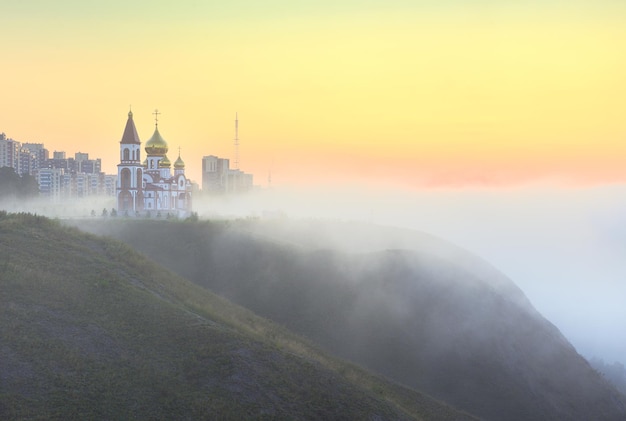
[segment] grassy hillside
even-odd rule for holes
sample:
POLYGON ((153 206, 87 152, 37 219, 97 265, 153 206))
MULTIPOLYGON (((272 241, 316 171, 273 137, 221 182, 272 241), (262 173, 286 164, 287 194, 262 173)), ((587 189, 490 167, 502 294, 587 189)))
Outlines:
POLYGON ((385 230, 359 225, 314 222, 292 223, 286 231, 281 223, 244 221, 224 222, 168 223, 149 221, 117 220, 110 223, 94 222, 89 229, 102 230, 123 240, 185 277, 314 341, 329 351, 486 419, 529 420, 559 419, 578 420, 626 420, 625 399, 591 368, 554 326, 538 314, 515 285, 492 268, 454 247, 428 236, 415 234, 412 240, 381 241, 385 230), (364 244, 374 240, 385 247, 378 249, 364 244), (385 249, 395 244, 412 250, 385 249), (320 232, 333 234, 324 240, 320 232))
POLYGON ((377 419, 427 419, 458 420, 472 418, 425 396, 380 379, 353 366, 329 358, 289 332, 171 273, 121 243, 82 233, 44 218, 28 215, 9 215, 0 212, 0 419, 377 419))

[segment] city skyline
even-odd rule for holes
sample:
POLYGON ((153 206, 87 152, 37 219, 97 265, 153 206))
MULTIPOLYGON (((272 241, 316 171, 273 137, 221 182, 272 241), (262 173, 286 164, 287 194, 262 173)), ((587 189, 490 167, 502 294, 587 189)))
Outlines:
POLYGON ((18 141, 51 144, 58 150, 86 150, 102 159, 105 173, 114 173, 120 124, 132 104, 141 141, 147 140, 153 127, 153 109, 161 110, 160 129, 170 144, 180 146, 192 180, 201 182, 201 157, 210 154, 234 159, 234 113, 239 115, 240 165, 263 182, 271 171, 274 185, 355 183, 414 188, 508 187, 546 181, 576 186, 626 182, 622 164, 626 151, 626 124, 622 121, 626 106, 626 6, 610 0, 595 2, 498 2, 470 1, 365 3, 349 1, 296 4, 272 0, 262 6, 242 1, 226 4, 183 2, 111 2, 96 5, 66 0, 53 4, 35 0, 0 6, 5 38, 0 129, 18 141))

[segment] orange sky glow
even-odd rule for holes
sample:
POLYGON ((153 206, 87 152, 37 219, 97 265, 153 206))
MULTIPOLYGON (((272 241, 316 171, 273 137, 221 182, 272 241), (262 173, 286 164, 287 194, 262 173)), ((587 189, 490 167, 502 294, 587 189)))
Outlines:
POLYGON ((304 185, 354 183, 419 188, 429 187, 508 186, 547 180, 573 184, 623 183, 626 179, 626 77, 626 7, 609 0, 594 2, 531 2, 523 7, 507 1, 498 6, 483 2, 444 1, 437 7, 424 2, 321 2, 315 6, 294 6, 291 2, 270 1, 265 9, 244 0, 228 5, 182 1, 175 10, 168 2, 135 2, 132 6, 117 0, 97 7, 66 0, 53 8, 35 0, 0 6, 3 19, 0 131, 21 142, 43 142, 50 151, 80 152, 102 158, 105 172, 116 172, 118 145, 131 104, 141 140, 147 141, 154 130, 153 109, 161 110, 159 130, 170 146, 169 158, 175 160, 180 146, 191 179, 201 182, 201 156, 212 154, 233 159, 234 116, 240 114, 240 168, 255 175, 255 184, 266 185, 271 172, 274 185, 304 185))

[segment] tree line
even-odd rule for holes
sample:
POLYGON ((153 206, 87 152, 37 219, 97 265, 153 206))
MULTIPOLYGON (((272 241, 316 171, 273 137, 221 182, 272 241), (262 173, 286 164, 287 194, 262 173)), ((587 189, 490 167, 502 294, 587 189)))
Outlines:
POLYGON ((12 167, 2 167, 0 170, 0 198, 11 197, 25 198, 37 196, 39 192, 39 189, 37 181, 35 177, 29 174, 21 175, 23 176, 18 175, 12 167))

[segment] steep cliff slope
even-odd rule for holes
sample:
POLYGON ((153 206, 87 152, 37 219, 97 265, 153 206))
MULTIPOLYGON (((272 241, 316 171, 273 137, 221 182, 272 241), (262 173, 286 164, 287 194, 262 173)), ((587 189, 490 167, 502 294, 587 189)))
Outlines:
MULTIPOLYGON (((487 419, 527 420, 557 419, 580 420, 620 420, 626 417, 624 398, 590 367, 554 326, 536 311, 517 287, 503 275, 471 254, 430 236, 357 224, 316 222, 288 223, 244 221, 165 224, 147 221, 119 221, 105 226, 108 233, 125 241, 152 258, 191 280, 309 338, 329 351, 446 401, 457 407, 487 419)), ((103 229, 97 222, 91 229, 103 229)))

